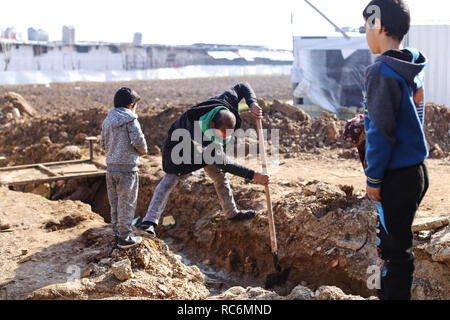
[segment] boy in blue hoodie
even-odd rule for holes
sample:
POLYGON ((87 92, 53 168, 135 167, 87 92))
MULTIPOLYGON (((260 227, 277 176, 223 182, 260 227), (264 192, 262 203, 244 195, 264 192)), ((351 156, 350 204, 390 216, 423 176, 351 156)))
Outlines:
POLYGON ((114 107, 109 112, 102 125, 101 140, 101 145, 107 154, 106 162, 107 166, 106 179, 107 191, 111 209, 111 223, 117 246, 123 249, 129 248, 141 242, 143 238, 132 235, 132 219, 134 218, 137 200, 139 179, 138 173, 139 157, 147 153, 147 146, 146 141, 139 124, 137 115, 135 111, 136 105, 140 98, 136 92, 128 88, 123 87, 117 91, 114 97, 114 107))
POLYGON ((410 15, 408 5, 402 0, 372 0, 363 11, 365 22, 367 42, 372 53, 381 54, 367 70, 364 97, 364 124, 366 135, 366 153, 367 167, 365 171, 367 179, 367 193, 378 207, 377 240, 379 254, 384 263, 380 277, 380 287, 376 289, 378 297, 383 300, 402 299, 410 299, 414 268, 413 235, 411 228, 416 211, 428 188, 427 170, 423 161, 429 156, 423 128, 424 118, 423 70, 428 61, 418 50, 402 47, 402 41, 410 26, 410 15))

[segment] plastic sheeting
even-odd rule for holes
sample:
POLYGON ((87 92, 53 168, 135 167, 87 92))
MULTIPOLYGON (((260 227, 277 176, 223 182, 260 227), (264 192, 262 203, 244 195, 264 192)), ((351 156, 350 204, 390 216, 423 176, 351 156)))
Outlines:
POLYGON ((366 67, 372 63, 374 59, 369 50, 364 35, 359 34, 348 39, 341 36, 321 37, 294 37, 294 61, 291 81, 295 86, 293 94, 296 102, 301 101, 305 104, 313 104, 331 112, 338 113, 339 107, 359 107, 362 100, 362 93, 364 82, 364 75, 366 67))
POLYGON ((258 65, 236 66, 215 66, 189 66, 177 68, 168 68, 128 71, 83 71, 81 70, 71 71, 8 71, 4 72, 0 71, 0 85, 27 84, 45 84, 55 82, 74 82, 79 81, 86 82, 93 81, 97 82, 112 81, 146 80, 151 79, 173 79, 194 78, 218 76, 260 75, 269 75, 278 74, 287 75, 291 74, 291 65, 258 65))

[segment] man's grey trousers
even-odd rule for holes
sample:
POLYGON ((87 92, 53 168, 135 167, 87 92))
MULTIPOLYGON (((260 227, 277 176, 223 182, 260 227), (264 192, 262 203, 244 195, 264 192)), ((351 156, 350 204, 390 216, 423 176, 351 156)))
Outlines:
MULTIPOLYGON (((185 177, 179 175, 166 173, 156 188, 148 209, 147 213, 143 220, 144 221, 149 221, 158 224, 160 218, 167 204, 170 194, 179 181, 185 177)), ((212 180, 213 180, 216 192, 218 196, 221 207, 227 218, 232 218, 238 214, 238 210, 235 202, 229 182, 224 172, 214 165, 209 165, 203 168, 212 180)))

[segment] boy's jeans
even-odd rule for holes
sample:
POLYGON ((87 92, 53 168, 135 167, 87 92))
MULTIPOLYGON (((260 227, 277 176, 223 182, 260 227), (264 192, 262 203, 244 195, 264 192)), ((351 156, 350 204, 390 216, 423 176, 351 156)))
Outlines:
MULTIPOLYGON (((167 204, 170 194, 174 188, 183 177, 178 176, 175 174, 170 174, 166 173, 156 188, 148 209, 147 213, 143 220, 144 221, 149 221, 158 224, 160 218, 167 204)), ((227 218, 231 218, 238 214, 238 212, 229 182, 224 173, 215 165, 209 165, 203 168, 213 181, 221 206, 227 218)))
POLYGON ((380 278, 380 288, 376 290, 378 297, 383 300, 407 300, 411 299, 411 290, 414 268, 413 240, 412 225, 416 211, 422 200, 428 188, 428 176, 426 167, 423 163, 415 166, 386 171, 381 188, 381 195, 382 199, 381 203, 375 203, 378 211, 377 236, 378 251, 380 256, 384 263, 380 278))
POLYGON ((111 223, 114 234, 122 239, 126 239, 132 232, 132 221, 134 217, 137 202, 139 181, 139 177, 138 172, 111 172, 107 171, 106 178, 107 191, 111 210, 111 223))

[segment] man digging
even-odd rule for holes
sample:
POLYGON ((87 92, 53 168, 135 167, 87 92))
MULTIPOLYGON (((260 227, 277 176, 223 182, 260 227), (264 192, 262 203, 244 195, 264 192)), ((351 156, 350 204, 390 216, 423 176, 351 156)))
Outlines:
POLYGON ((238 108, 240 101, 244 98, 251 111, 252 116, 257 119, 262 118, 262 109, 258 106, 254 92, 247 83, 239 83, 220 95, 211 98, 192 107, 183 113, 170 127, 162 152, 162 163, 165 174, 156 188, 148 209, 147 213, 138 228, 156 237, 155 230, 168 201, 170 194, 179 181, 192 172, 203 168, 213 181, 223 212, 229 220, 236 221, 254 218, 255 210, 239 210, 236 205, 229 182, 225 174, 227 172, 266 186, 269 182, 269 176, 252 170, 232 162, 226 156, 223 148, 226 143, 230 141, 232 133, 241 126, 241 120, 238 108))

